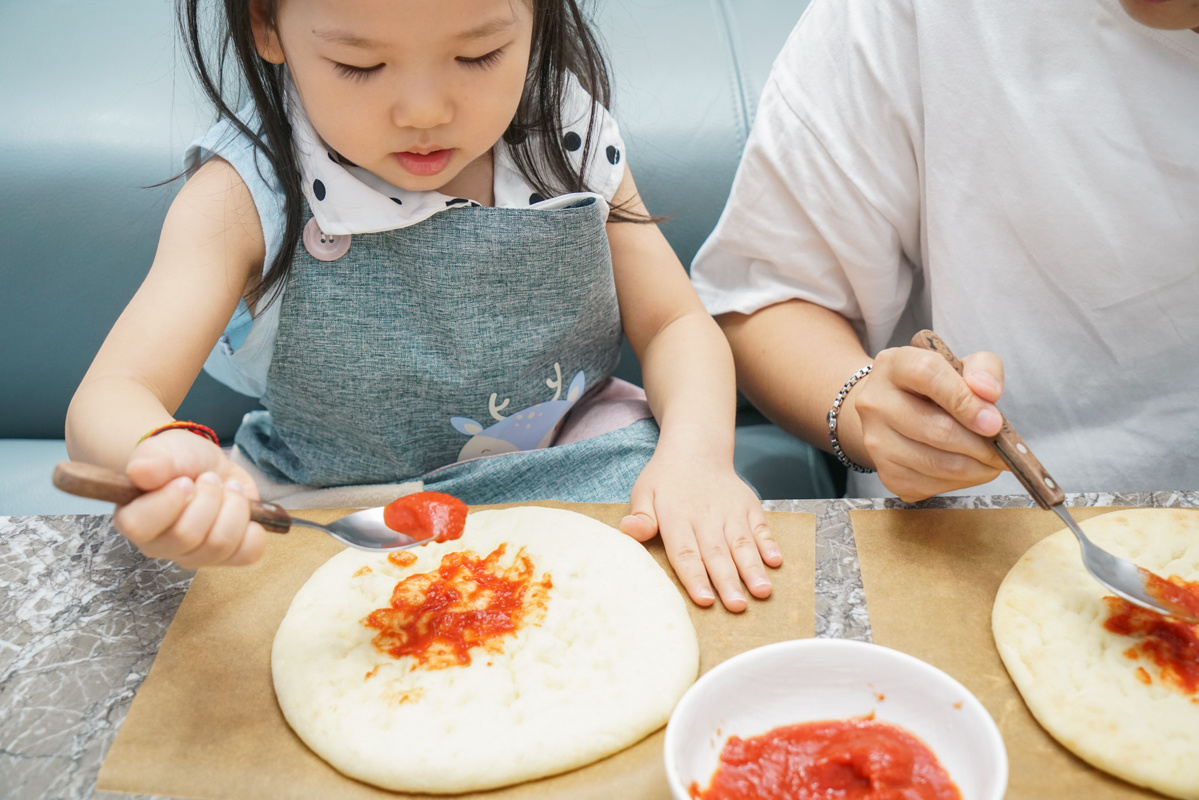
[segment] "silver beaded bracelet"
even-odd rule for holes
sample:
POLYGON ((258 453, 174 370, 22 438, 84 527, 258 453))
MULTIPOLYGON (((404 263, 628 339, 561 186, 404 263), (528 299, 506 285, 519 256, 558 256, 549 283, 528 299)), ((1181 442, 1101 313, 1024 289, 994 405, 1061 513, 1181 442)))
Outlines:
POLYGON ((853 375, 844 385, 837 395, 827 416, 828 431, 833 453, 842 464, 851 470, 861 473, 872 473, 876 471, 863 467, 850 460, 844 453, 839 443, 837 432, 838 415, 842 405, 849 392, 856 384, 870 373, 872 365, 868 364, 853 375))

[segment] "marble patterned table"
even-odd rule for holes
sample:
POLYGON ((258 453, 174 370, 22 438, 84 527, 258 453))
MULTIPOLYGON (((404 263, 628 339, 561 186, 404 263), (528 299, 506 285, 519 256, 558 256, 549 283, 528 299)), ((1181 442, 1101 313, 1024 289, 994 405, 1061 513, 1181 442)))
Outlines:
MULTIPOLYGON (((24 800, 91 798, 98 795, 93 786, 101 763, 149 667, 186 590, 192 573, 169 563, 145 559, 112 529, 108 516, 54 516, 46 517, 0 517, 0 797, 24 800)), ((816 514, 816 636, 868 640, 872 639, 849 515, 850 510, 897 508, 983 508, 1031 506, 1028 496, 939 497, 914 506, 882 499, 767 501, 768 510, 816 514)), ((1069 495, 1067 504, 1079 506, 1199 507, 1199 492, 1158 492, 1154 493, 1069 495)))

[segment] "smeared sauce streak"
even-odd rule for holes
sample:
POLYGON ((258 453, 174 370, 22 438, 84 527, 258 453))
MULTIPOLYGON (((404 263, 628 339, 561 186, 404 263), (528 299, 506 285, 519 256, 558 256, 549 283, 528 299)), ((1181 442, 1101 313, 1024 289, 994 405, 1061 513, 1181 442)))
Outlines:
POLYGON ((815 722, 781 727, 749 740, 731 736, 721 753, 719 765, 708 788, 701 791, 694 781, 687 790, 692 800, 888 800, 899 797, 908 800, 961 800, 961 794, 931 751, 920 740, 900 728, 867 718, 815 722))
POLYGON ((483 559, 469 550, 445 554, 437 571, 408 576, 397 584, 392 594, 391 607, 374 610, 362 623, 381 631, 371 641, 378 650, 395 658, 412 656, 425 668, 438 669, 471 663, 470 649, 481 646, 492 652, 500 652, 506 638, 512 636, 524 625, 537 624, 544 616, 552 581, 548 572, 536 579, 534 564, 522 547, 507 567, 500 563, 508 545, 502 544, 483 559))
POLYGON ((1161 602, 1167 609, 1182 616, 1199 617, 1199 582, 1188 582, 1176 575, 1165 579, 1143 568, 1137 568, 1142 576, 1147 594, 1161 602))
MULTIPOLYGON (((1131 658, 1145 658, 1160 667, 1163 682, 1187 694, 1194 695, 1199 691, 1199 626, 1186 624, 1177 620, 1134 605, 1121 598, 1108 596, 1103 598, 1108 610, 1108 616, 1102 625, 1110 632, 1136 639, 1135 644, 1124 653, 1131 658)), ((1199 582, 1189 582, 1173 575, 1167 580, 1154 575, 1146 584, 1155 598, 1199 614, 1199 582)), ((1137 679, 1147 683, 1148 673, 1138 674, 1137 679)))

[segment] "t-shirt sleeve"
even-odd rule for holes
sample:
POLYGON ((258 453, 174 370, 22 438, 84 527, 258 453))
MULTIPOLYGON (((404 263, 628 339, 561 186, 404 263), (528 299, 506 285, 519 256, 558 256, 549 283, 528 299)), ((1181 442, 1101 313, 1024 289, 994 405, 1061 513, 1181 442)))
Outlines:
POLYGON ((725 210, 712 234, 696 256, 691 275, 697 291, 711 313, 750 313, 784 300, 801 299, 833 309, 851 321, 869 352, 885 348, 908 304, 920 262, 919 94, 914 25, 908 0, 814 0, 773 65, 725 210))

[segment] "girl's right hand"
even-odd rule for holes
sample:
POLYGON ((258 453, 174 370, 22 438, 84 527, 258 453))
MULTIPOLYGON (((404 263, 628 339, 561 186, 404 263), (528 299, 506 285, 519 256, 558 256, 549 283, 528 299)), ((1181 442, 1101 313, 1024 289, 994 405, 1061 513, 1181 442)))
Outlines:
POLYGON ((943 357, 929 350, 908 346, 880 351, 871 372, 847 396, 846 405, 854 410, 860 423, 860 442, 885 487, 906 502, 915 502, 939 494, 989 482, 999 475, 1005 466, 987 439, 999 433, 1003 419, 995 404, 1003 392, 1003 362, 993 353, 981 352, 963 358, 963 375, 959 375, 943 357))
POLYGON ((131 454, 126 469, 129 478, 147 493, 114 511, 114 526, 148 557, 170 559, 190 570, 200 566, 249 564, 260 558, 265 550, 266 532, 258 523, 250 522, 248 498, 259 499, 252 477, 229 460, 217 445, 186 430, 168 430, 139 444, 131 454))

